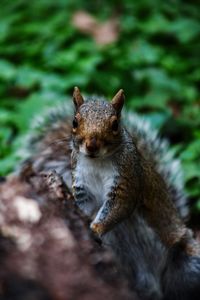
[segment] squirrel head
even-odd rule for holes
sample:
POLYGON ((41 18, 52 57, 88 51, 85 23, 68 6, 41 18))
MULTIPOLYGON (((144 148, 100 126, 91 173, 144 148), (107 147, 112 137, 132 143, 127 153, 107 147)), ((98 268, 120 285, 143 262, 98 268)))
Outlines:
POLYGON ((121 131, 120 118, 121 112, 125 99, 123 90, 119 90, 117 94, 114 97, 111 102, 108 102, 100 100, 95 100, 85 101, 77 87, 74 87, 73 99, 75 107, 75 113, 72 126, 73 145, 76 150, 89 157, 94 158, 111 155, 120 144, 121 138, 121 131))

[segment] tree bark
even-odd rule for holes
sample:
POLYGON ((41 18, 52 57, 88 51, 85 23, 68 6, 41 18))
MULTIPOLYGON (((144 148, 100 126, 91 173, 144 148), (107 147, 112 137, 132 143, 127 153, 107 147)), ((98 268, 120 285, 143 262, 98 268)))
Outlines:
POLYGON ((35 174, 28 164, 21 174, 9 176, 6 181, 0 184, 0 261, 1 265, 0 276, 0 299, 11 300, 74 300, 127 299, 136 299, 135 295, 128 287, 126 280, 122 277, 114 260, 112 253, 102 247, 100 242, 89 231, 88 221, 81 213, 75 205, 72 196, 60 177, 55 172, 35 174))

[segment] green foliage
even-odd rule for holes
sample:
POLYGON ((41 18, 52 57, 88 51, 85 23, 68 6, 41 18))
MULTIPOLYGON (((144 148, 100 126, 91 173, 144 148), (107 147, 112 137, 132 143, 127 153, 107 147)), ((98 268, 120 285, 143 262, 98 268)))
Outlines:
POLYGON ((11 171, 19 159, 19 151, 23 146, 24 136, 28 131, 32 118, 47 107, 52 106, 59 101, 64 101, 66 95, 71 94, 73 86, 77 85, 88 94, 95 93, 109 97, 121 87, 125 90, 127 98, 126 104, 129 109, 145 114, 161 131, 162 135, 168 137, 176 149, 182 160, 185 173, 185 182, 190 198, 195 201, 197 207, 200 211, 200 102, 199 98, 200 74, 200 20, 199 7, 196 1, 185 2, 178 0, 172 1, 152 0, 96 1, 48 0, 32 1, 20 0, 10 1, 2 0, 0 14, 0 143, 0 171, 2 175, 11 171), (72 25, 72 17, 79 9, 88 11, 100 22, 104 22, 116 15, 119 23, 119 34, 116 41, 107 45, 97 44, 91 36, 82 33, 72 25))

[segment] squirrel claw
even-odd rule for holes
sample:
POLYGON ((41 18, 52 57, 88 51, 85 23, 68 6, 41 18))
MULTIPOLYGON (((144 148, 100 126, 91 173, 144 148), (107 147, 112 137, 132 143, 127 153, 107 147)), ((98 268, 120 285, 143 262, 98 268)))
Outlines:
POLYGON ((90 226, 91 230, 100 237, 104 234, 104 227, 102 223, 94 223, 92 222, 90 226))

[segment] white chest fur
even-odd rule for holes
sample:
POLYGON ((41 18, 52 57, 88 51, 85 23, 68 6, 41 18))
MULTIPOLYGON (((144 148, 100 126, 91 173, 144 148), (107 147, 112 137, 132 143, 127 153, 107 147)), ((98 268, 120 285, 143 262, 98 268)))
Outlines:
POLYGON ((77 163, 76 170, 75 185, 83 185, 91 194, 97 202, 97 206, 101 206, 106 198, 107 195, 110 191, 114 183, 114 180, 117 174, 117 171, 112 162, 109 158, 105 159, 88 158, 80 153, 77 163))

